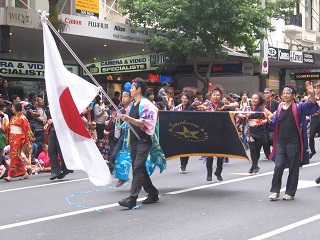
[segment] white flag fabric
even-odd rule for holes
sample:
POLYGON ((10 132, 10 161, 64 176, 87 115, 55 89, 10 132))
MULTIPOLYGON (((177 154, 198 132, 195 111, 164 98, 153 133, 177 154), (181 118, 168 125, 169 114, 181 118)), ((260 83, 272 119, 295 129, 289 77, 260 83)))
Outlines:
POLYGON ((55 42, 46 22, 42 17, 45 67, 45 79, 50 111, 56 133, 67 168, 74 170, 84 170, 88 175, 91 182, 97 186, 104 186, 111 183, 111 175, 108 167, 81 119, 80 114, 89 104, 99 92, 99 88, 67 70, 64 66, 59 52, 55 42))

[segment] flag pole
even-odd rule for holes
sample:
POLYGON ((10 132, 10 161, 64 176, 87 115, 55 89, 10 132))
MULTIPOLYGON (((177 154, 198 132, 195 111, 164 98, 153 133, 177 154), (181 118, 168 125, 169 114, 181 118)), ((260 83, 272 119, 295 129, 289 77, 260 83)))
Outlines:
MULTIPOLYGON (((114 107, 118 114, 122 114, 121 113, 119 109, 108 95, 103 89, 102 87, 93 76, 91 73, 83 63, 74 52, 68 44, 54 27, 47 18, 47 16, 50 14, 40 11, 42 10, 38 10, 38 12, 41 16, 41 18, 45 20, 47 23, 47 24, 60 40, 71 54, 78 63, 87 74, 89 77, 95 84, 99 89, 99 90, 106 98, 112 105, 114 107)), ((133 128, 129 122, 127 122, 128 125, 137 138, 140 140, 140 138, 137 133, 133 128)))

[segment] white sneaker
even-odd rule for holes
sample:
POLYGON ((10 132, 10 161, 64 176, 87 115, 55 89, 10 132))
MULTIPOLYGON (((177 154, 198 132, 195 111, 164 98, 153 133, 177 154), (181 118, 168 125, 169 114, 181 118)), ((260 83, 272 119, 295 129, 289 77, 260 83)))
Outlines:
POLYGON ((294 200, 294 196, 293 196, 286 194, 283 196, 283 200, 290 201, 290 200, 294 200))
POLYGON ((269 196, 269 200, 274 201, 278 200, 279 196, 279 193, 273 193, 269 196))

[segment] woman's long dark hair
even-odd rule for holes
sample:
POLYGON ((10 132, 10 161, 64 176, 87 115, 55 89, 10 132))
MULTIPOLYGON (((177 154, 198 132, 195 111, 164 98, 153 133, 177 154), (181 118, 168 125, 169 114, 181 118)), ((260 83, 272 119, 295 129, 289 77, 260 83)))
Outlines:
POLYGON ((258 106, 262 106, 265 105, 265 101, 266 103, 264 96, 261 92, 257 92, 259 93, 255 93, 252 95, 257 95, 259 100, 258 105, 258 106))

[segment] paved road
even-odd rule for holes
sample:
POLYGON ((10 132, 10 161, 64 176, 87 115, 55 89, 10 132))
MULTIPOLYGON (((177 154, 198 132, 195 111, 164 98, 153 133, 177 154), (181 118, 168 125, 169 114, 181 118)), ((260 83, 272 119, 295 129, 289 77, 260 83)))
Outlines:
MULTIPOLYGON (((320 210, 319 206, 320 192, 320 187, 312 181, 320 174, 320 147, 317 140, 318 153, 312 159, 311 164, 302 168, 300 172, 300 187, 295 200, 290 202, 282 201, 272 202, 268 200, 274 162, 263 160, 263 153, 259 162, 261 174, 248 177, 246 173, 251 165, 246 160, 230 159, 229 163, 224 165, 223 182, 219 182, 215 179, 211 182, 206 182, 206 174, 205 165, 196 157, 191 158, 185 175, 179 172, 179 159, 168 161, 168 168, 163 174, 155 173, 151 178, 161 194, 159 203, 149 205, 144 205, 134 210, 128 210, 119 206, 117 202, 129 194, 130 184, 117 188, 111 186, 104 188, 99 188, 91 184, 84 172, 78 171, 61 180, 49 181, 49 174, 44 174, 35 175, 24 181, 0 182, 0 195, 2 206, 0 213, 0 238, 8 240, 15 239, 140 239, 215 239, 223 240, 262 239, 320 239, 320 210)), ((146 195, 143 190, 140 195, 140 202, 146 195)), ((282 178, 286 181, 287 171, 282 178)), ((115 178, 112 185, 116 183, 115 178)))

